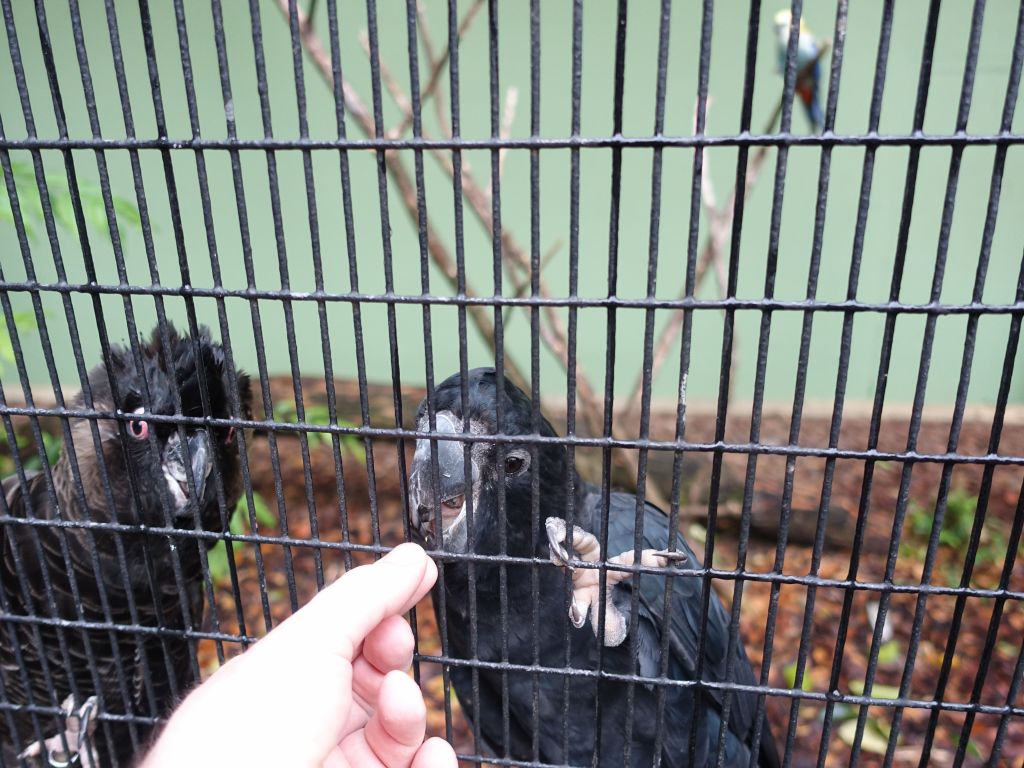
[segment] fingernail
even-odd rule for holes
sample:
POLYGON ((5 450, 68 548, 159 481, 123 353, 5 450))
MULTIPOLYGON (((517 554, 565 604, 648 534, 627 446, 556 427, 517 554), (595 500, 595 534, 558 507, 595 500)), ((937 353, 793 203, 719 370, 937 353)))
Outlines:
POLYGON ((380 562, 399 567, 411 567, 414 563, 422 561, 426 556, 424 551, 418 544, 406 542, 396 547, 390 552, 382 558, 380 562))

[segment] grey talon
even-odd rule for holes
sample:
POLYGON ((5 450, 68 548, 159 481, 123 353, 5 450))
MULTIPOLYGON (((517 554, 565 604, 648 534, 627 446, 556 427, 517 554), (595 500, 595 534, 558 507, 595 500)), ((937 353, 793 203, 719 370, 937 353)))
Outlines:
POLYGON ((663 550, 653 553, 657 556, 673 562, 684 562, 688 560, 688 556, 685 552, 675 551, 669 551, 663 550))

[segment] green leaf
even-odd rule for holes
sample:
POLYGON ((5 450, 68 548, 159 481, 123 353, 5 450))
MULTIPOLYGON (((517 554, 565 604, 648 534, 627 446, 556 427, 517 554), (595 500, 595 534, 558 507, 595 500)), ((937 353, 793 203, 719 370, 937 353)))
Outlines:
POLYGON ((248 519, 243 513, 241 508, 236 508, 236 510, 229 520, 228 531, 234 535, 245 535, 248 531, 248 519))
POLYGON ((46 432, 42 432, 44 447, 49 465, 52 466, 56 464, 60 456, 62 444, 62 440, 59 437, 46 432))
MULTIPOLYGON (((861 748, 866 752, 871 752, 877 754, 886 754, 888 743, 887 738, 883 736, 872 722, 868 721, 865 726, 861 742, 861 748)), ((849 746, 853 746, 855 742, 857 723, 857 719, 851 719, 842 723, 837 731, 841 740, 849 746)))
MULTIPOLYGON (((895 699, 899 698, 899 689, 898 687, 875 683, 872 688, 870 696, 874 698, 883 699, 895 699)), ((849 688, 852 693, 859 696, 864 695, 865 687, 864 683, 859 680, 850 680, 849 684, 849 688)))
POLYGON ((4 363, 11 364, 15 362, 15 358, 12 340, 5 326, 0 327, 0 364, 4 363))
POLYGON ((141 218, 139 210, 131 201, 125 198, 115 196, 113 199, 113 204, 116 216, 121 223, 129 225, 135 228, 141 227, 141 218))
POLYGON ((227 555, 226 542, 221 540, 208 550, 207 556, 210 575, 213 582, 217 583, 225 581, 230 577, 230 570, 227 555))
MULTIPOLYGON (((260 494, 254 491, 252 494, 253 502, 252 511, 258 524, 265 527, 270 528, 276 527, 279 521, 277 517, 270 509, 266 502, 260 494)), ((241 500, 239 509, 243 511, 247 523, 249 519, 249 510, 247 498, 243 497, 241 500)))
MULTIPOLYGON (((796 684, 797 666, 797 662, 795 661, 784 668, 784 677, 788 688, 795 688, 796 684)), ((801 690, 806 692, 811 691, 813 687, 807 667, 805 667, 803 677, 801 681, 801 690)))
POLYGON ((878 660, 880 664, 889 665, 897 662, 902 658, 903 654, 902 648, 900 644, 897 640, 891 640, 882 645, 879 650, 878 660))

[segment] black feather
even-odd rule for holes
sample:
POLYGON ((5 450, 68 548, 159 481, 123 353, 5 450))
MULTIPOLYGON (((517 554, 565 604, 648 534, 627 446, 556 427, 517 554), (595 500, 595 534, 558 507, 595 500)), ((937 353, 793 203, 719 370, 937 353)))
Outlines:
MULTIPOLYGON (((591 765, 596 742, 600 744, 600 766, 653 765, 657 716, 657 688, 638 684, 634 687, 630 742, 625 739, 628 693, 626 683, 590 677, 507 672, 508 723, 503 702, 503 672, 479 668, 475 687, 470 668, 453 665, 451 675, 459 700, 489 751, 500 757, 558 764, 591 765)), ((500 568, 485 562, 475 563, 477 659, 486 662, 506 661, 523 665, 596 670, 599 650, 592 627, 572 628, 567 615, 567 573, 556 567, 537 567, 535 588, 530 566, 505 565, 507 599, 502 606, 500 568)), ((601 538, 601 494, 570 472, 564 446, 543 443, 528 473, 508 479, 491 465, 480 469, 482 481, 474 516, 476 554, 501 555, 498 506, 499 487, 504 484, 507 555, 548 558, 544 520, 551 515, 565 519, 571 498, 575 523, 601 538), (534 515, 531 500, 532 472, 540 472, 539 516, 534 515)), ((666 578, 644 574, 614 586, 616 603, 630 610, 630 591, 638 589, 637 633, 619 646, 602 648, 601 663, 605 672, 659 676, 666 578), (631 643, 637 644, 639 666, 632 665, 631 643)), ((694 688, 666 687, 661 764, 673 768, 712 765, 716 759, 723 698, 720 691, 705 690, 701 696, 695 762, 688 762, 689 734, 694 712, 694 688)), ((695 675, 702 585, 699 577, 675 576, 671 598, 669 678, 692 681, 695 675)), ((490 433, 496 433, 497 383, 493 369, 475 369, 463 380, 456 374, 437 387, 432 404, 435 412, 450 411, 458 418, 484 424, 490 433)), ((729 615, 712 592, 709 609, 703 668, 704 679, 754 685, 755 679, 741 642, 727 648, 729 615)), ((468 565, 458 562, 444 564, 445 617, 451 657, 472 659, 468 565)), ((726 732, 726 765, 748 765, 756 696, 734 692, 726 732)), ((607 558, 634 549, 636 497, 615 492, 610 500, 607 558)), ((503 434, 526 435, 533 433, 530 398, 506 380, 502 394, 503 434)), ((666 514, 648 503, 643 509, 643 548, 665 549, 670 535, 666 514)), ((759 766, 773 768, 780 763, 767 722, 761 742, 755 749, 759 766)), ((700 568, 700 560, 677 532, 676 549, 688 553, 687 568, 700 568)), ((555 430, 542 419, 540 435, 555 436, 555 430)), ((428 407, 425 401, 419 411, 421 427, 428 407)), ((497 449, 490 445, 484 455, 492 458, 497 449)), ((435 589, 434 607, 440 610, 440 596, 435 589)))
MULTIPOLYGON (((17 520, 114 522, 222 531, 242 492, 238 443, 233 430, 218 428, 200 438, 210 446, 212 472, 200 498, 190 497, 181 509, 173 508, 162 463, 163 450, 179 436, 176 425, 146 422, 147 438, 132 437, 132 422, 71 420, 72 447, 65 443, 53 471, 5 479, 0 511, 7 519, 0 528, 0 599, 3 612, 14 616, 47 618, 48 622, 10 622, 0 632, 0 673, 4 698, 12 704, 54 707, 73 694, 77 706, 95 694, 103 714, 162 718, 196 681, 194 640, 146 633, 60 627, 53 619, 157 627, 179 632, 201 628, 204 607, 200 547, 196 540, 129 532, 24 525, 17 520), (218 501, 218 484, 222 492, 223 510, 218 501), (176 572, 180 573, 183 595, 179 590, 176 572)), ((139 345, 140 361, 130 348, 112 348, 110 370, 100 365, 89 374, 89 387, 96 410, 130 413, 141 407, 147 413, 174 415, 175 392, 186 417, 250 418, 251 399, 248 376, 229 373, 222 348, 203 330, 198 338, 182 337, 170 329, 139 345)), ((101 766, 126 765, 151 741, 153 726, 106 721, 94 733, 101 766)), ((64 731, 57 717, 18 711, 9 719, 0 715, 0 738, 6 763, 29 744, 64 731)), ((204 430, 185 426, 187 440, 204 430)))

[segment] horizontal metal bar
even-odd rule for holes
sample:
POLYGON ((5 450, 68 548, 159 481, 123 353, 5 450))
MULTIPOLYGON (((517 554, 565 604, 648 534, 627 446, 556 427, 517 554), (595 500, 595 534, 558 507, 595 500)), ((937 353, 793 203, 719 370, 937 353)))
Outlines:
MULTIPOLYGON (((0 711, 31 713, 42 715, 66 717, 67 713, 59 707, 27 704, 15 704, 0 699, 0 711)), ((166 718, 155 718, 143 715, 112 713, 108 711, 96 711, 93 716, 100 720, 116 722, 129 722, 152 725, 165 722, 166 718)))
MULTIPOLYGON (((892 699, 840 693, 836 691, 828 693, 796 689, 702 680, 699 685, 704 688, 771 695, 785 698, 848 704, 858 706, 904 707, 1015 716, 1024 715, 1024 707, 1004 705, 1000 706, 944 701, 939 702, 907 698, 892 699)), ((433 663, 503 672, 518 672, 561 677, 598 678, 613 681, 676 688, 692 688, 698 685, 697 681, 615 673, 571 666, 557 667, 466 659, 428 654, 415 654, 420 663, 433 663)), ((25 616, 0 613, 0 623, 30 624, 80 630, 111 631, 127 634, 170 636, 194 639, 209 639, 241 644, 255 642, 259 638, 246 636, 140 625, 56 619, 42 616, 25 616)))
POLYGON ((200 640, 204 639, 242 644, 255 642, 258 638, 243 635, 195 630, 191 630, 126 623, 99 621, 87 621, 72 619, 61 619, 40 615, 25 615, 0 612, 0 624, 8 623, 30 626, 44 626, 65 629, 112 632, 133 635, 140 635, 200 640))
MULTIPOLYGON (((619 448, 658 451, 684 451, 706 453, 748 454, 906 462, 1024 466, 1024 456, 994 454, 976 455, 953 453, 921 453, 914 451, 861 450, 753 443, 662 441, 647 439, 594 438, 577 436, 507 435, 481 435, 418 431, 408 429, 235 419, 221 419, 145 413, 140 416, 149 422, 200 427, 231 427, 279 432, 302 433, 314 432, 375 438, 448 440, 469 443, 479 442, 497 444, 542 445, 548 444, 600 448, 619 448)), ((76 408, 39 408, 0 406, 0 415, 42 417, 77 418, 101 420, 137 421, 140 415, 76 408)))
MULTIPOLYGON (((242 543, 301 547, 382 555, 391 551, 391 547, 286 536, 220 533, 202 530, 172 528, 107 522, 28 519, 0 515, 0 526, 13 525, 36 527, 92 530, 149 535, 156 537, 173 537, 185 540, 228 541, 242 543)), ((941 595, 1024 601, 1024 591, 935 585, 909 584, 848 580, 811 576, 790 575, 772 572, 741 571, 715 568, 680 568, 671 569, 672 576, 705 576, 724 581, 745 581, 831 588, 878 593, 941 595)), ((524 566, 557 567, 548 558, 534 558, 505 555, 486 555, 468 552, 456 554, 443 550, 429 550, 428 554, 435 560, 524 566)), ((572 559, 571 564, 576 568, 614 571, 667 576, 667 569, 638 565, 623 565, 601 561, 591 562, 572 559)))
POLYGON ((974 302, 963 304, 946 304, 939 302, 910 304, 893 301, 886 302, 795 300, 731 297, 718 299, 678 298, 639 298, 607 297, 479 296, 343 292, 264 289, 254 287, 234 289, 215 287, 79 283, 42 283, 35 281, 0 281, 0 290, 15 292, 130 296, 159 296, 224 299, 325 302, 360 304, 439 306, 540 307, 563 307, 617 309, 712 310, 808 311, 927 315, 991 315, 1024 314, 1024 302, 997 304, 974 302))
POLYGON ((989 134, 970 134, 963 132, 948 134, 927 134, 920 132, 905 134, 837 134, 828 132, 820 134, 801 134, 781 133, 761 134, 745 133, 720 136, 674 136, 658 135, 631 137, 619 135, 596 137, 573 136, 557 137, 502 138, 496 137, 436 139, 405 138, 340 139, 288 138, 239 139, 235 138, 132 138, 112 139, 83 137, 55 138, 28 137, 0 139, 0 149, 15 150, 69 149, 106 150, 128 149, 137 150, 246 150, 269 151, 296 150, 469 150, 518 149, 531 150, 556 149, 618 148, 622 149, 744 147, 772 146, 777 147, 831 147, 842 146, 865 147, 947 147, 1013 145, 1024 144, 1024 134, 1005 132, 989 134))
POLYGON ((837 691, 828 693, 796 689, 713 681, 706 679, 699 681, 626 674, 571 667, 550 667, 539 665, 527 665, 508 662, 494 662, 422 654, 417 656, 420 662, 429 662, 459 667, 474 668, 502 672, 514 672, 576 678, 599 678, 603 680, 676 688, 691 688, 698 687, 718 690, 770 695, 792 699, 849 704, 856 706, 902 707, 960 712, 973 712, 981 714, 1024 716, 1024 707, 1003 705, 999 706, 945 701, 935 701, 904 698, 891 699, 841 693, 837 691))
POLYGON ((484 755, 457 753, 457 757, 459 761, 469 762, 480 765, 486 763, 487 765, 508 766, 511 768, 591 768, 588 766, 581 766, 563 763, 557 764, 553 764, 540 761, 523 761, 506 758, 494 757, 490 755, 484 755))

